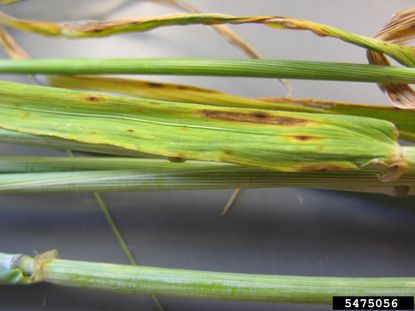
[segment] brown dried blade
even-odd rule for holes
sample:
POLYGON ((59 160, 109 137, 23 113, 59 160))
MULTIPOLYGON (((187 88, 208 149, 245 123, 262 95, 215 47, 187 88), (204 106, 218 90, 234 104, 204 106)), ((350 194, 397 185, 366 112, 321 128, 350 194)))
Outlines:
MULTIPOLYGON (((375 38, 386 41, 398 44, 405 44, 414 39, 415 37, 415 8, 399 12, 392 16, 391 20, 375 35, 375 38)), ((388 97, 394 106, 404 109, 415 108, 415 93, 409 84, 378 84, 380 88, 388 97)), ((367 55, 370 64, 385 65, 390 66, 391 64, 385 54, 374 50, 368 50, 367 55)))

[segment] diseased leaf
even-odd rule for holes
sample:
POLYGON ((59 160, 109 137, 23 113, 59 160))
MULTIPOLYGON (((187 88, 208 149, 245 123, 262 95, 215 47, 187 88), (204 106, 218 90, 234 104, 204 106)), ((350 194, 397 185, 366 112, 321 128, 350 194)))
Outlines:
POLYGON ((316 109, 320 113, 340 114, 357 116, 368 117, 390 121, 399 129, 399 138, 402 139, 413 142, 415 141, 415 110, 407 109, 408 110, 403 110, 388 106, 365 104, 360 104, 348 102, 344 102, 329 100, 322 100, 310 98, 258 98, 261 100, 276 104, 291 104, 293 109, 295 106, 300 112, 303 107, 307 109, 316 109))
POLYGON ((29 31, 51 36, 61 36, 69 38, 78 38, 101 37, 121 33, 147 31, 164 26, 200 24, 205 25, 232 24, 263 24, 274 28, 300 30, 309 30, 320 36, 325 36, 337 38, 350 43, 387 54, 402 64, 409 66, 415 64, 415 52, 412 48, 403 46, 388 42, 359 35, 334 27, 300 19, 275 16, 234 16, 214 13, 190 14, 175 14, 141 18, 126 19, 111 21, 92 21, 76 23, 59 23, 24 20, 19 20, 0 11, 0 24, 25 31, 29 31))
POLYGON ((290 97, 274 98, 249 98, 221 92, 210 89, 201 88, 187 85, 134 79, 93 76, 50 76, 47 81, 53 86, 81 90, 98 91, 122 94, 137 97, 160 100, 170 101, 185 102, 218 106, 290 111, 319 113, 342 114, 368 117, 386 120, 395 124, 400 132, 400 138, 410 141, 415 141, 415 110, 400 110, 393 107, 365 104, 359 104, 329 100, 322 100, 307 98, 294 98, 290 97))
MULTIPOLYGON (((46 79, 50 85, 53 86, 71 89, 100 91, 109 93, 122 94, 137 97, 160 100, 203 104, 217 106, 271 109, 293 111, 299 110, 291 105, 265 103, 262 101, 250 98, 229 94, 214 90, 181 84, 168 83, 164 82, 123 78, 114 77, 92 76, 50 76, 46 79)), ((307 109, 305 106, 302 111, 318 112, 320 110, 311 108, 307 109)))
POLYGON ((283 171, 296 172, 358 169, 371 163, 383 163, 383 166, 392 166, 399 171, 406 168, 405 157, 396 141, 397 132, 393 124, 382 120, 338 115, 313 114, 237 108, 217 107, 184 103, 166 102, 79 92, 46 87, 24 85, 7 82, 0 82, 1 103, 0 127, 31 134, 54 136, 91 144, 104 144, 141 152, 175 158, 227 162, 283 171))

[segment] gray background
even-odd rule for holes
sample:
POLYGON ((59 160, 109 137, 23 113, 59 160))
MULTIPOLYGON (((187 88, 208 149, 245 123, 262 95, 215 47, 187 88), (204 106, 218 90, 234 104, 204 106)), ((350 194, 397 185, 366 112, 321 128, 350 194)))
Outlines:
MULTIPOLYGON (((275 274, 343 276, 415 276, 413 260, 415 253, 414 205, 412 199, 400 199, 377 195, 367 195, 299 189, 244 190, 230 213, 223 218, 219 214, 232 191, 204 191, 107 193, 103 196, 139 262, 144 265, 236 272, 275 274)), ((39 195, 4 195, 0 197, 0 251, 5 252, 19 252, 31 254, 57 248, 63 258, 128 263, 91 194, 43 194, 39 195)), ((13 36, 36 58, 66 57, 246 57, 207 27, 166 27, 149 33, 121 35, 109 38, 80 41, 48 38, 13 31, 13 36)), ((191 2, 201 10, 239 15, 257 14, 299 17, 337 26, 366 35, 373 35, 394 12, 410 7, 414 1, 367 0, 275 1, 266 0, 244 1, 197 0, 191 2)), ((67 288, 43 284, 30 287, 0 287, 0 310, 157 310, 149 297, 123 295, 67 288)), ((366 62, 364 50, 333 39, 320 38, 306 32, 282 31, 254 25, 232 27, 267 58, 366 62)), ((85 18, 120 1, 94 1, 32 0, 7 8, 16 16, 54 20, 85 18)), ((311 97, 388 104, 375 85, 353 83, 292 81, 295 97, 311 97)), ((230 78, 156 77, 156 80, 175 81, 219 89, 247 96, 283 96, 285 91, 275 80, 230 78)), ((161 303, 166 310, 330 310, 330 306, 312 306, 211 301, 160 297, 161 303)), ((131 5, 125 6, 107 16, 112 19, 175 12, 165 7, 142 1, 130 1, 131 5)), ((66 155, 62 151, 2 144, 0 148, 0 155, 66 155)), ((22 81, 26 78, 7 76, 9 80, 22 81)))

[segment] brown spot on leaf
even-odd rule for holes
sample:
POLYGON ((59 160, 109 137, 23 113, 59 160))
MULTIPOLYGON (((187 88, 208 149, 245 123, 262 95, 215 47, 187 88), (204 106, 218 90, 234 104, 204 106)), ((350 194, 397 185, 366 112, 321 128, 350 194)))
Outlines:
POLYGON ((179 157, 168 157, 168 159, 167 157, 168 161, 175 163, 183 163, 187 161, 183 158, 179 157))
POLYGON ((264 113, 256 113, 255 116, 256 117, 259 119, 264 119, 268 116, 264 113))
POLYGON ((292 136, 287 136, 287 137, 296 141, 307 142, 309 142, 321 140, 324 138, 322 137, 313 136, 307 135, 294 135, 292 136))
POLYGON ((86 100, 89 102, 104 102, 105 100, 106 99, 102 96, 96 95, 89 95, 85 97, 85 101, 86 100))
POLYGON ((263 112, 251 112, 247 113, 228 111, 206 110, 201 110, 203 116, 210 119, 214 119, 228 121, 244 122, 249 123, 265 124, 269 124, 285 126, 297 126, 304 125, 310 123, 310 121, 304 119, 286 116, 271 114, 263 112))
POLYGON ((162 88, 164 87, 163 84, 155 82, 148 82, 147 85, 152 88, 162 88))
POLYGON ((235 155, 234 154, 233 150, 226 149, 222 152, 226 155, 230 155, 229 156, 235 155))
POLYGON ((97 34, 105 31, 106 30, 111 29, 111 27, 115 26, 113 22, 110 21, 108 22, 89 21, 91 22, 81 23, 76 23, 64 24, 62 27, 68 31, 78 32, 85 33, 93 33, 97 34))
POLYGON ((312 140, 315 138, 311 136, 299 135, 301 136, 293 136, 293 138, 300 141, 305 141, 312 140))
POLYGON ((315 33, 316 35, 321 36, 331 36, 331 34, 325 29, 322 26, 299 19, 282 17, 273 17, 266 22, 270 23, 274 23, 279 25, 283 27, 284 28, 298 30, 309 30, 315 33))
POLYGON ((127 131, 131 133, 136 132, 132 129, 127 129, 127 131))

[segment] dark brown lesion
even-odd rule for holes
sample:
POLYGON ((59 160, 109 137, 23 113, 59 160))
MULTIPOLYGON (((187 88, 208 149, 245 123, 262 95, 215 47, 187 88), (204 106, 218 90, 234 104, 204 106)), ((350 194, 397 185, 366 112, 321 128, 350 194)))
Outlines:
POLYGON ((208 89, 200 88, 192 86, 180 85, 173 85, 175 89, 185 91, 192 91, 202 93, 207 93, 211 94, 218 93, 217 91, 208 89))
POLYGON ((285 136, 288 137, 290 139, 300 142, 311 142, 320 141, 324 139, 324 138, 319 136, 303 135, 291 135, 289 136, 285 136))
POLYGON ((131 133, 135 132, 135 130, 131 129, 127 129, 127 131, 131 133))
POLYGON ((116 24, 110 21, 106 22, 94 21, 89 21, 91 22, 81 23, 76 23, 64 24, 62 27, 62 31, 69 31, 85 33, 92 33, 96 34, 101 33, 105 31, 114 27, 115 25, 116 24))
POLYGON ((155 82, 148 82, 147 85, 148 86, 152 88, 163 88, 164 86, 163 84, 155 82))
POLYGON ((297 126, 306 125, 312 122, 309 120, 294 117, 272 114, 264 112, 251 112, 247 113, 239 112, 228 111, 208 110, 202 110, 201 112, 203 116, 209 119, 214 119, 218 120, 231 121, 251 123, 262 124, 268 124, 286 126, 297 126))
POLYGON ((176 89, 181 90, 189 90, 191 89, 187 87, 182 85, 178 85, 177 87, 176 85, 176 89))
POLYGON ((177 156, 175 157, 170 157, 166 158, 168 159, 168 161, 175 163, 183 163, 187 161, 182 157, 177 157, 177 156))
POLYGON ((105 102, 105 97, 97 95, 88 95, 84 97, 85 100, 89 102, 105 102))
POLYGON ((83 32, 99 33, 103 32, 105 29, 94 28, 92 29, 83 30, 83 32))

